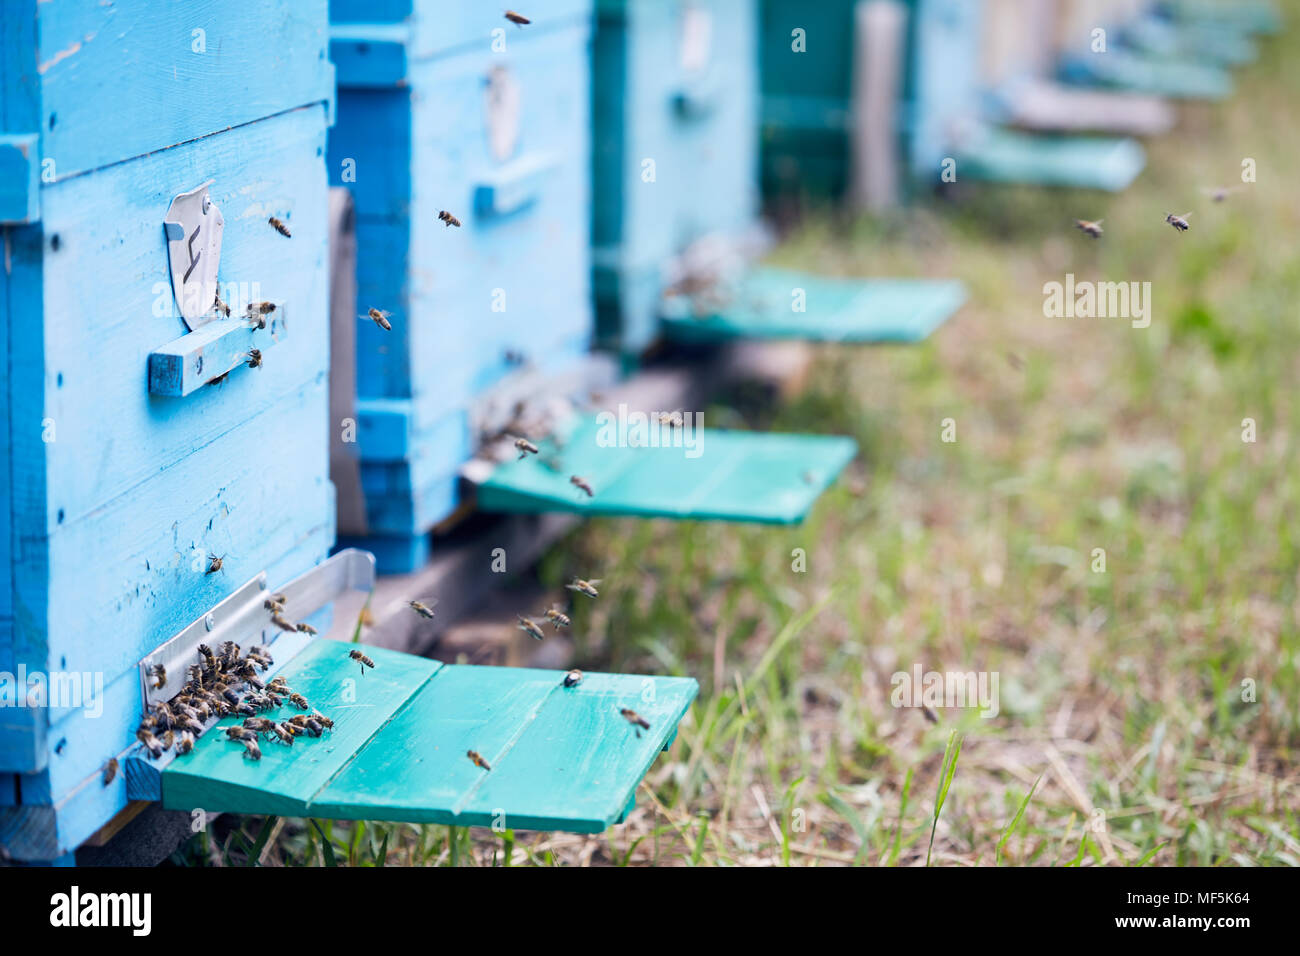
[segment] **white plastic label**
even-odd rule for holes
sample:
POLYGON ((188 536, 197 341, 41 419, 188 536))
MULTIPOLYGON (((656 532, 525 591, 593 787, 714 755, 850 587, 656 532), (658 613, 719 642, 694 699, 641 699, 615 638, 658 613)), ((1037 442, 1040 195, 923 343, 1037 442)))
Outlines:
POLYGON ((173 292, 182 316, 191 331, 217 318, 218 314, 213 308, 218 286, 218 270, 220 259, 224 220, 219 210, 208 195, 209 180, 193 190, 176 196, 169 207, 164 222, 173 292))

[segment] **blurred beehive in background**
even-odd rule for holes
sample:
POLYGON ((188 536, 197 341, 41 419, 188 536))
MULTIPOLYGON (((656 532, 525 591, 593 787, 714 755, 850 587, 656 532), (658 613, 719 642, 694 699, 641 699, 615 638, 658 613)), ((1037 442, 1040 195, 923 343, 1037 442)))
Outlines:
POLYGON ((325 138, 333 92, 325 2, 282 4, 236 0, 203 17, 190 5, 19 2, 0 11, 4 108, 0 153, 26 158, 23 202, 4 205, 5 265, 0 281, 7 339, 7 380, 1 399, 8 435, 0 445, 0 525, 7 536, 0 571, 0 671, 71 672, 103 682, 97 715, 80 706, 0 708, 0 771, 14 775, 0 777, 0 843, 21 858, 51 859, 79 844, 126 803, 124 775, 103 786, 100 768, 130 747, 142 707, 138 660, 258 571, 286 578, 324 558, 334 538, 333 495, 327 476, 326 372, 328 363, 325 138), (224 216, 218 280, 235 313, 230 319, 212 310, 212 288, 193 316, 183 317, 173 289, 165 224, 173 198, 210 182, 207 217, 224 216), (253 330, 240 312, 247 300, 274 302, 265 330, 253 330), (262 368, 246 368, 243 355, 254 345, 262 352, 262 368), (287 239, 267 222, 273 215, 288 225, 287 239))

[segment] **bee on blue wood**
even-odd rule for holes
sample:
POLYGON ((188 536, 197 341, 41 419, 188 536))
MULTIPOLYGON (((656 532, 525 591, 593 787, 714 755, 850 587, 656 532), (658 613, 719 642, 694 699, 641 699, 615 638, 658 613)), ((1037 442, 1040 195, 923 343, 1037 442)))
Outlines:
POLYGON ((437 605, 437 599, 433 599, 431 605, 427 605, 417 600, 412 600, 408 602, 408 606, 423 618, 431 619, 435 616, 432 607, 437 605))
POLYGON ((540 641, 544 639, 544 632, 541 626, 537 622, 530 618, 522 615, 517 615, 518 621, 518 629, 523 630, 536 640, 540 641))
POLYGON ((250 326, 257 329, 266 329, 266 316, 276 310, 276 304, 268 301, 248 304, 246 312, 250 326))
POLYGON ((268 691, 287 696, 292 692, 286 680, 283 676, 274 677, 268 686, 268 691))
POLYGON ((438 219, 444 222, 447 227, 455 226, 460 228, 462 224, 458 218, 448 211, 442 209, 438 214, 438 219))
POLYGON ((279 233, 286 238, 291 238, 291 233, 286 224, 277 217, 273 216, 268 219, 268 223, 279 233))
POLYGON ((312 716, 305 714, 299 714, 292 717, 289 722, 292 725, 297 728, 300 733, 304 732, 313 737, 318 738, 322 736, 324 726, 312 716))
POLYGON ((567 672, 563 679, 563 685, 567 688, 575 687, 582 682, 584 676, 582 671, 575 668, 567 672))
POLYGON ((207 381, 205 384, 209 386, 218 386, 223 384, 228 378, 230 373, 226 372, 207 381))
POLYGON ((558 631, 562 627, 567 627, 571 626, 571 618, 556 608, 553 607, 548 609, 544 613, 544 617, 552 624, 554 629, 558 631))
POLYGON ((147 729, 142 727, 137 730, 137 738, 148 752, 151 758, 156 759, 160 758, 163 754, 164 749, 162 743, 147 729))
POLYGON ((102 778, 103 786, 108 786, 116 777, 119 768, 119 764, 116 757, 111 757, 103 768, 103 774, 102 778))
POLYGON ((272 723, 271 730, 275 737, 285 744, 292 746, 294 739, 294 733, 284 725, 272 723))
POLYGON ((247 660, 251 661, 263 671, 265 671, 275 663, 268 649, 264 647, 259 647, 250 648, 246 656, 247 660))
POLYGON ((220 295, 220 289, 218 288, 215 294, 214 303, 214 308, 228 318, 231 314, 231 309, 230 305, 223 301, 220 295))
POLYGON ((300 710, 306 710, 310 709, 309 704, 306 698, 295 692, 287 695, 291 703, 300 710))
POLYGON ((476 751, 472 750, 467 750, 467 757, 477 766, 486 771, 490 771, 491 768, 488 762, 476 751))
POLYGON ((375 667, 373 660, 358 649, 353 649, 349 651, 349 657, 353 660, 358 662, 361 666, 361 671, 364 677, 365 669, 368 667, 372 669, 375 667))
POLYGON ((248 353, 246 363, 247 367, 252 368, 259 368, 263 366, 262 353, 259 349, 253 348, 248 353))
POLYGON ((233 726, 225 729, 225 733, 228 739, 240 741, 245 740, 257 740, 257 731, 246 726, 233 726))
POLYGON ((588 481, 580 476, 574 475, 570 477, 570 483, 583 492, 590 498, 594 496, 594 491, 588 481))
POLYGON ((167 677, 165 667, 161 663, 153 666, 150 670, 150 674, 153 676, 154 680, 152 685, 154 689, 161 689, 166 685, 167 677))
POLYGON ((328 718, 315 709, 313 709, 311 717, 327 729, 333 729, 334 725, 334 721, 332 719, 328 718))
POLYGON ((532 20, 511 10, 507 10, 504 14, 505 18, 519 27, 530 24, 532 20))
POLYGON ((191 753, 194 747, 196 740, 195 735, 188 731, 183 731, 177 736, 175 747, 177 754, 182 755, 191 753))
POLYGON ((1087 235, 1095 239, 1100 238, 1103 233, 1102 224, 1103 220, 1091 221, 1075 219, 1075 224, 1077 228, 1087 235))
POLYGON ((367 317, 371 319, 377 325, 386 331, 392 331, 392 325, 389 319, 391 313, 371 307, 368 310, 367 317))
POLYGON ((219 556, 209 552, 208 559, 208 566, 204 576, 209 575, 222 571, 224 564, 225 555, 219 556))
POLYGON ((631 708, 621 708, 620 713, 633 727, 637 728, 636 733, 638 740, 641 736, 641 729, 650 730, 650 723, 631 708))
POLYGON ((1191 229, 1187 219, 1192 213, 1188 212, 1180 215, 1167 214, 1165 221, 1178 231, 1185 232, 1191 229))
POLYGON ((601 579, 584 580, 576 577, 572 582, 566 585, 567 589, 573 590, 586 595, 592 598, 596 598, 600 595, 596 586, 601 583, 601 579))
POLYGON ((244 757, 252 759, 256 761, 260 760, 262 755, 260 748, 255 737, 252 739, 245 739, 243 743, 245 750, 244 757))
POLYGON ((261 717, 248 717, 243 722, 242 727, 261 733, 270 732, 275 725, 275 722, 269 718, 261 717))
POLYGON ((519 460, 526 458, 529 454, 538 455, 540 450, 536 445, 524 438, 516 438, 514 442, 514 446, 520 453, 519 460))

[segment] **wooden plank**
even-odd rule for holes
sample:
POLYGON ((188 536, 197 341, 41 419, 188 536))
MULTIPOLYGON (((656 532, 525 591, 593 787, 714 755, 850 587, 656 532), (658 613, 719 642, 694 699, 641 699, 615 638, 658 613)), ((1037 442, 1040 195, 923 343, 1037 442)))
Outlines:
POLYGON ((152 394, 170 397, 184 397, 192 394, 226 373, 249 365, 252 350, 256 349, 274 364, 274 357, 268 355, 269 350, 285 337, 287 320, 284 309, 278 308, 262 329, 250 324, 249 319, 231 317, 208 323, 153 351, 149 356, 149 389, 152 394))
POLYGON ((1039 131, 1060 132, 1105 132, 1141 136, 1161 135, 1173 128, 1176 117, 1172 104, 1157 96, 1067 86, 1063 84, 1043 81, 1020 84, 1004 96, 1005 111, 1001 118, 1010 125, 1039 131))
POLYGON ((1118 193, 1128 187, 1145 166, 1145 152, 1140 143, 1133 139, 1051 136, 988 128, 961 145, 956 152, 959 175, 976 180, 1102 190, 1118 193))
POLYGON ((906 34, 907 12, 902 3, 873 0, 856 4, 853 15, 854 49, 851 102, 853 117, 850 129, 850 197, 854 210, 877 212, 897 205, 900 201, 899 168, 897 143, 898 111, 901 101, 906 58, 906 34))
POLYGON ((34 133, 0 135, 0 223, 15 224, 37 222, 40 217, 39 191, 40 187, 40 160, 38 146, 38 136, 34 133))
MULTIPOLYGON (((243 718, 226 718, 202 737, 192 754, 173 760, 161 774, 164 809, 202 808, 207 811, 312 816, 311 801, 371 738, 378 736, 383 746, 401 754, 413 743, 387 725, 411 696, 443 666, 437 662, 378 649, 365 649, 378 666, 362 675, 360 665, 348 658, 349 644, 321 639, 312 642, 282 671, 290 686, 306 697, 312 706, 335 721, 335 727, 321 738, 301 737, 291 746, 268 742, 262 745, 263 758, 256 761, 245 758, 242 747, 225 739, 224 728, 237 725, 243 718)), ((281 721, 301 711, 288 704, 269 716, 281 721)), ((435 728, 425 727, 421 733, 428 735, 435 728)))

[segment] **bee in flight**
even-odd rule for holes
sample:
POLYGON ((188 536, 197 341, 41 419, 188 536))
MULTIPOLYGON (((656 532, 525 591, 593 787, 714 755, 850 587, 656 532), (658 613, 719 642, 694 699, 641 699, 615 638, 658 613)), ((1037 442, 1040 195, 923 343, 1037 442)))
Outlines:
POLYGON ((427 605, 417 600, 413 600, 409 602, 409 606, 422 618, 431 619, 435 616, 431 606, 435 606, 438 602, 436 599, 432 601, 432 605, 427 605))
POLYGON ((519 623, 517 627, 530 635, 530 636, 539 641, 544 640, 544 632, 541 626, 534 620, 528 617, 521 615, 517 615, 519 623))
POLYGON ((1221 187, 1207 188, 1200 190, 1203 194, 1209 196, 1214 202, 1219 203, 1224 201, 1232 194, 1240 190, 1242 186, 1236 186, 1232 187, 1221 187))
POLYGON ((319 631, 305 622, 300 622, 295 626, 299 632, 308 634, 310 636, 317 636, 319 631))
POLYGON ((147 729, 142 727, 137 730, 137 738, 147 750, 152 758, 156 759, 161 757, 164 749, 162 743, 147 729))
POLYGON ((1076 219, 1075 224, 1077 228, 1087 235, 1093 238, 1099 238, 1103 234, 1102 223, 1104 220, 1091 221, 1076 219))
POLYGON ((360 663, 363 676, 367 667, 373 669, 375 665, 372 659, 367 656, 361 651, 357 649, 349 650, 349 657, 360 663))
POLYGON ((581 670, 575 668, 566 673, 563 680, 563 686, 567 688, 576 686, 582 682, 584 676, 581 670))
POLYGON ((477 751, 471 750, 467 750, 467 757, 477 766, 487 771, 492 770, 489 764, 477 751))
POLYGON ((531 454, 535 455, 539 454, 539 449, 536 445, 524 438, 517 438, 514 442, 514 447, 520 452, 519 459, 521 460, 531 454))
POLYGON ((566 588, 586 595, 592 598, 597 598, 599 595, 596 585, 601 584, 601 579, 584 580, 576 577, 566 588))
POLYGON ((520 27, 531 23, 530 19, 511 10, 507 10, 504 15, 506 19, 520 27))
POLYGON ((683 413, 679 410, 668 412, 662 412, 658 414, 657 419, 659 425, 673 428, 682 427, 684 418, 683 413))
POLYGON ((561 627, 567 627, 571 626, 571 618, 559 610, 553 607, 548 609, 544 613, 544 617, 553 625, 554 629, 558 631, 561 627))
POLYGON ((620 713, 628 722, 636 728, 636 733, 639 740, 642 729, 649 730, 650 726, 649 722, 635 711, 629 708, 621 708, 620 713))
POLYGON ((589 498, 594 497, 594 491, 588 481, 580 476, 575 475, 570 477, 570 483, 585 493, 589 498))
POLYGON ((264 607, 269 610, 275 612, 283 612, 284 606, 286 599, 285 594, 278 593, 268 598, 264 601, 264 607))
POLYGON ((392 325, 388 317, 392 314, 372 307, 368 309, 367 317, 374 321, 378 326, 386 331, 392 331, 392 325))
POLYGON ((252 368, 258 368, 262 367, 262 352, 258 349, 254 348, 249 351, 246 363, 247 367, 252 368))
POLYGON ((210 552, 208 556, 209 564, 204 576, 213 574, 222 570, 224 565, 224 556, 218 556, 210 552))
POLYGON ((447 227, 455 226, 460 228, 462 225, 461 221, 449 211, 441 210, 438 214, 438 219, 444 222, 447 227))
POLYGON ((1187 219, 1192 213, 1188 212, 1181 215, 1167 214, 1165 221, 1182 233, 1189 230, 1190 226, 1187 219))
POLYGON ((161 689, 166 685, 167 677, 165 667, 161 664, 156 664, 150 670, 150 674, 154 677, 154 681, 152 685, 155 689, 161 689))
POLYGON ((268 219, 268 223, 280 234, 287 238, 291 238, 291 234, 289 229, 286 224, 282 222, 279 218, 273 216, 268 219))
POLYGON ((287 620, 279 612, 273 612, 271 616, 272 622, 282 630, 289 632, 298 632, 297 625, 287 620))

